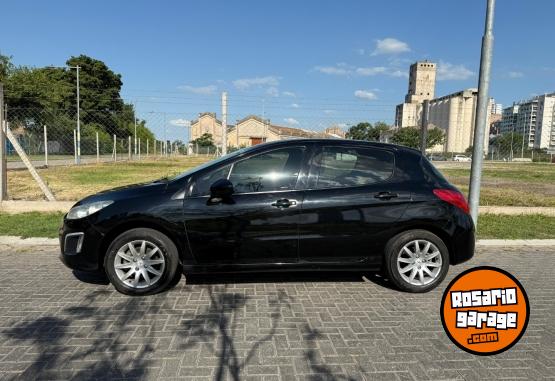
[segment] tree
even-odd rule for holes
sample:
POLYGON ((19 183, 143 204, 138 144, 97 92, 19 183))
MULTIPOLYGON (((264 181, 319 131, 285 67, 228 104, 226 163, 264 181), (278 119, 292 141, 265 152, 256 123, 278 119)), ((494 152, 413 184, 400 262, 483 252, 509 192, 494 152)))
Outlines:
MULTIPOLYGON (((0 76, 5 83, 8 118, 14 125, 30 134, 40 133, 43 125, 51 126, 48 137, 53 140, 66 141, 71 145, 71 137, 76 118, 76 70, 56 67, 35 68, 24 66, 15 67, 11 62, 11 57, 0 55, 0 76)), ((135 133, 135 123, 136 113, 133 105, 125 103, 120 95, 122 84, 121 75, 113 72, 104 62, 84 55, 67 59, 67 66, 80 66, 80 83, 79 81, 81 134, 84 145, 93 144, 98 131, 101 142, 114 134, 118 137, 124 138, 135 133)), ((154 139, 154 134, 147 128, 145 120, 137 122, 137 135, 141 140, 154 139)))
POLYGON ((211 147, 215 146, 212 134, 208 133, 204 133, 203 135, 198 138, 191 141, 191 144, 196 145, 198 144, 199 147, 211 147))
POLYGON ((374 126, 368 122, 362 122, 350 127, 346 134, 346 138, 350 139, 359 140, 375 141, 379 141, 380 135, 384 132, 389 130, 389 126, 383 122, 377 122, 374 126))
POLYGON ((14 68, 14 66, 11 61, 12 56, 8 56, 2 55, 0 52, 0 83, 4 83, 14 68))
MULTIPOLYGON (((393 143, 410 147, 419 149, 420 145, 420 129, 413 127, 405 127, 397 130, 393 135, 391 139, 393 143)), ((426 142, 426 148, 430 148, 436 145, 444 143, 444 133, 441 129, 437 128, 432 128, 428 130, 426 142)))

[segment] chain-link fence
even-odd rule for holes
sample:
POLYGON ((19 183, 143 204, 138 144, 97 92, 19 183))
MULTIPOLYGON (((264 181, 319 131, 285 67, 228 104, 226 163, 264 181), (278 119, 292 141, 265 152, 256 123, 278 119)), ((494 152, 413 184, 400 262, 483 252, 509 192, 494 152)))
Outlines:
MULTIPOLYGON (((152 113, 149 117, 150 125, 144 120, 122 122, 118 114, 86 110, 81 111, 80 123, 78 125, 75 113, 65 110, 48 110, 36 108, 10 108, 7 114, 8 126, 32 162, 39 165, 45 164, 54 165, 68 165, 79 162, 84 163, 131 160, 152 157, 150 158, 188 153, 184 142, 185 138, 161 140, 156 137, 150 128, 162 126, 163 116, 152 113)), ((6 149, 9 168, 21 166, 20 158, 11 143, 7 141, 6 149)))
MULTIPOLYGON (((36 167, 49 167, 39 171, 58 199, 74 200, 99 190, 174 175, 222 154, 222 128, 221 105, 216 95, 208 99, 199 97, 174 100, 159 96, 153 103, 144 105, 130 114, 125 110, 118 112, 80 109, 79 126, 75 109, 25 108, 7 107, 6 118, 12 133, 36 167), (203 133, 211 134, 211 142, 202 141, 203 133), (102 164, 83 166, 75 165, 78 161, 82 164, 102 164), (183 111, 160 111, 179 108, 183 111), (153 108, 159 111, 147 111, 153 108)), ((350 127, 362 125, 368 134, 363 139, 407 145, 418 148, 420 129, 416 127, 402 133, 398 129, 380 122, 395 109, 392 104, 358 104, 329 100, 272 98, 263 100, 235 95, 229 99, 227 119, 227 152, 268 141, 308 137, 343 138, 350 127)), ((489 176, 502 170, 506 174, 520 171, 518 162, 531 162, 526 171, 537 171, 537 184, 545 194, 554 191, 549 185, 551 166, 535 166, 535 163, 553 162, 553 153, 545 148, 534 148, 533 135, 515 132, 490 134, 485 159, 495 170, 489 176)), ((455 162, 471 162, 472 148, 461 146, 461 152, 444 152, 450 135, 444 134, 442 142, 429 146, 427 152, 432 160, 448 162, 445 166, 436 163, 442 171, 446 168, 446 172, 457 185, 463 188, 467 186, 469 165, 460 165, 455 162)), ((33 180, 26 171, 16 171, 25 167, 9 141, 7 141, 9 197, 17 199, 40 199, 43 195, 35 189, 33 180)), ((514 190, 520 200, 531 199, 517 180, 508 177, 502 185, 514 190)), ((555 201, 543 197, 534 201, 534 205, 549 206, 555 201)))

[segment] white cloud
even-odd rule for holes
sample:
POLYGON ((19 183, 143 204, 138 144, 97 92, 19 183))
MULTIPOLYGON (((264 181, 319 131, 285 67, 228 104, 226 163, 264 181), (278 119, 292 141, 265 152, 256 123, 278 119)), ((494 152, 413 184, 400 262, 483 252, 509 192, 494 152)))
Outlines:
POLYGON ((393 70, 388 74, 394 77, 399 77, 408 78, 409 76, 408 72, 407 71, 397 70, 393 70))
POLYGON ((325 113, 323 114, 329 115, 335 113, 335 110, 330 109, 326 109, 322 111, 325 113))
POLYGON ((288 91, 283 91, 282 94, 284 96, 292 97, 296 97, 296 94, 292 92, 288 91))
POLYGON ((264 77, 242 78, 233 81, 233 85, 240 90, 246 90, 252 87, 264 87, 268 86, 275 87, 279 85, 279 78, 275 76, 266 76, 264 77))
POLYGON ((368 67, 355 67, 345 64, 338 64, 335 66, 317 66, 313 69, 326 75, 349 76, 353 75, 360 76, 372 76, 383 75, 395 77, 408 77, 408 73, 406 71, 402 71, 393 67, 380 66, 368 67))
POLYGON ((347 123, 338 123, 337 126, 338 127, 342 128, 343 129, 344 129, 348 126, 347 123))
POLYGON ((516 78, 521 78, 525 75, 521 72, 517 71, 512 71, 508 72, 508 77, 511 78, 515 79, 516 78))
POLYGON ((374 50, 371 55, 376 56, 374 55, 392 54, 396 54, 410 51, 410 48, 407 43, 401 41, 394 38, 384 38, 386 39, 376 41, 376 46, 374 50))
POLYGON ((375 67, 360 67, 355 70, 356 74, 363 76, 372 76, 385 73, 389 70, 385 67, 379 66, 375 67))
POLYGON ((465 80, 470 78, 474 76, 474 72, 470 70, 463 65, 455 65, 441 60, 437 66, 437 80, 465 80))
POLYGON ((196 87, 188 85, 182 85, 184 86, 179 86, 179 88, 195 94, 202 95, 209 95, 214 94, 217 88, 215 85, 211 85, 205 86, 196 87))
POLYGON ((284 121, 285 122, 290 125, 299 125, 299 123, 296 119, 292 118, 285 118, 284 121))
POLYGON ((299 104, 295 103, 292 103, 291 106, 293 108, 299 108, 300 107, 299 104))
POLYGON ((348 65, 344 64, 338 64, 335 66, 317 66, 313 69, 321 73, 331 75, 340 75, 338 76, 348 75, 352 73, 352 70, 348 65))
POLYGON ((279 91, 276 87, 272 86, 273 87, 269 87, 266 91, 266 94, 273 97, 278 97, 279 95, 279 91))
POLYGON ((184 127, 189 127, 190 125, 190 121, 185 119, 179 118, 178 119, 174 119, 169 121, 170 124, 175 126, 184 127))
POLYGON ((377 99, 377 95, 373 92, 368 90, 356 90, 354 93, 355 97, 362 99, 369 100, 375 100, 377 99))

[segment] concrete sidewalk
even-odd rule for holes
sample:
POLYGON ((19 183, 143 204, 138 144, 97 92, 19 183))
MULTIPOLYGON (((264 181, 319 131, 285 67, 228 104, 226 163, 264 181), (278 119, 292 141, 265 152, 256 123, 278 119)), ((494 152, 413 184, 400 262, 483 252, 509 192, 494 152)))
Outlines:
MULTIPOLYGON (((46 201, 27 201, 12 200, 0 202, 0 213, 8 213, 12 214, 28 212, 66 212, 78 201, 56 201, 52 202, 46 201)), ((480 206, 479 209, 480 214, 522 215, 539 214, 550 216, 555 216, 555 207, 530 207, 508 206, 480 206)))

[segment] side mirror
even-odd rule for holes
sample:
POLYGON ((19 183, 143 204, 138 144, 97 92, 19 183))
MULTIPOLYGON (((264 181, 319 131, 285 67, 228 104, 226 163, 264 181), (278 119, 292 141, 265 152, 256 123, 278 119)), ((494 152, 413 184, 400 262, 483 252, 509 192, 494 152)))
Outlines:
POLYGON ((234 189, 233 185, 229 180, 225 179, 219 179, 213 183, 210 187, 210 197, 213 202, 219 202, 226 199, 230 198, 233 193, 234 193, 234 189))

